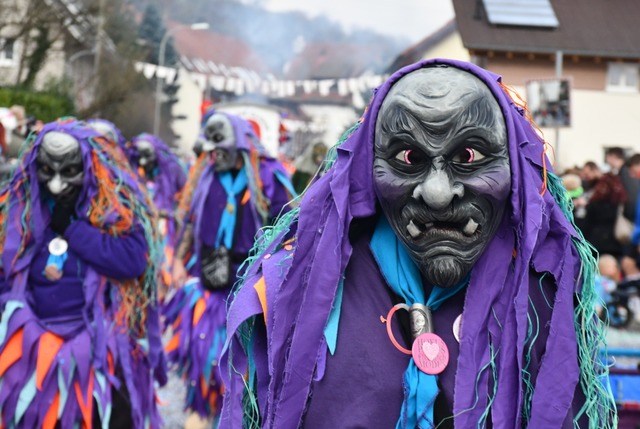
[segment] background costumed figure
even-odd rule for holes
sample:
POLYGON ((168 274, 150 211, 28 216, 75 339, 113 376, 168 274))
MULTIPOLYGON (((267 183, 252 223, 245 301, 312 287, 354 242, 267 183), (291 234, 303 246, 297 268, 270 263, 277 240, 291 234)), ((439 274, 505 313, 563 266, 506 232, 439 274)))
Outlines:
POLYGON ((221 405, 221 384, 218 372, 218 360, 225 338, 225 321, 227 297, 236 279, 236 273, 247 256, 259 229, 274 219, 291 199, 293 190, 288 176, 279 162, 267 156, 248 121, 230 114, 214 113, 208 117, 203 129, 206 140, 202 145, 203 152, 195 164, 189 181, 183 192, 179 213, 185 213, 173 268, 174 287, 179 288, 163 311, 167 324, 172 327, 173 336, 165 347, 169 360, 175 364, 187 383, 186 407, 204 417, 218 416, 221 405))
POLYGON ((328 158, 329 169, 303 194, 301 204, 260 237, 228 311, 228 337, 221 363, 226 391, 220 426, 226 428, 358 427, 401 428, 459 427, 530 428, 616 427, 615 405, 608 386, 606 366, 599 361, 604 332, 593 307, 596 265, 589 245, 572 223, 569 199, 545 157, 545 146, 522 105, 515 103, 497 75, 469 63, 437 58, 400 69, 378 88, 361 120, 347 132, 328 158))
POLYGON ((138 186, 136 178, 114 153, 114 145, 85 124, 73 119, 64 119, 46 125, 39 133, 30 135, 11 181, 2 211, 0 234, 3 274, 0 285, 0 304, 2 308, 0 327, 0 401, 3 427, 33 428, 76 427, 107 427, 158 428, 161 422, 156 405, 155 385, 167 382, 155 292, 159 241, 156 232, 156 214, 138 186))
POLYGON ((159 292, 161 301, 171 282, 171 269, 175 247, 176 233, 175 211, 177 207, 181 192, 187 180, 186 168, 178 157, 172 153, 167 145, 157 137, 151 134, 143 133, 131 139, 131 158, 132 168, 137 171, 142 181, 145 185, 158 211, 160 217, 159 226, 161 236, 163 240, 163 249, 164 257, 161 268, 162 287, 159 292))

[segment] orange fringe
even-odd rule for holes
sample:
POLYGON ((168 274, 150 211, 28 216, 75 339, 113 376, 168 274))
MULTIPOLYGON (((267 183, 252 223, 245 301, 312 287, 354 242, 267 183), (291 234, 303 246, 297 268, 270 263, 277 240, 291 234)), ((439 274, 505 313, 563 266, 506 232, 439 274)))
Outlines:
POLYGON ((197 159, 195 163, 190 170, 188 179, 184 187, 179 193, 179 201, 176 213, 176 218, 179 224, 184 225, 187 221, 185 218, 189 212, 194 192, 201 175, 208 163, 205 158, 208 157, 208 153, 204 152, 203 151, 197 159))
MULTIPOLYGON (((96 151, 92 151, 92 157, 94 173, 96 177, 98 185, 98 194, 92 201, 89 219, 92 225, 99 228, 103 228, 108 214, 112 212, 116 212, 118 216, 115 224, 111 227, 115 233, 122 233, 132 229, 134 218, 132 210, 124 206, 121 202, 116 190, 116 185, 110 176, 109 171, 100 161, 96 151)), ((121 188, 121 192, 128 194, 128 190, 121 188)))

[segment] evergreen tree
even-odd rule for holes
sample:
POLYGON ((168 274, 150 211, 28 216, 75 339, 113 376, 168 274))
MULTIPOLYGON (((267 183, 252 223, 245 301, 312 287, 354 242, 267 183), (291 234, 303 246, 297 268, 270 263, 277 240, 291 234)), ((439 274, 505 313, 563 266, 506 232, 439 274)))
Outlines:
MULTIPOLYGON (((153 3, 149 3, 145 9, 142 21, 139 27, 138 36, 145 41, 149 46, 149 54, 147 58, 147 62, 157 64, 159 63, 160 44, 166 32, 161 16, 157 8, 153 3)), ((174 65, 177 61, 177 54, 170 38, 165 46, 164 65, 174 65)))

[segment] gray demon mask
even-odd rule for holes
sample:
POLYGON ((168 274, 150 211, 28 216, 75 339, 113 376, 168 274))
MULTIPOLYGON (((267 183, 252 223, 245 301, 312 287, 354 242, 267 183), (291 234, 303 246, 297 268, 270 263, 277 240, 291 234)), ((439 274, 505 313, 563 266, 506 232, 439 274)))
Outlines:
POLYGON ((114 129, 108 124, 104 122, 96 121, 90 121, 87 125, 105 137, 111 142, 115 145, 117 145, 119 140, 117 135, 114 129))
POLYGON ((498 103, 484 83, 470 73, 455 68, 435 67, 415 71, 402 78, 393 86, 383 102, 376 122, 374 177, 376 192, 385 216, 428 282, 441 287, 450 287, 458 283, 467 275, 494 235, 501 221, 510 189, 510 173, 505 122, 498 103))
POLYGON ((209 118, 204 128, 204 134, 206 141, 203 145, 202 149, 206 152, 211 152, 214 163, 214 167, 215 171, 220 172, 228 171, 237 168, 239 154, 236 145, 236 140, 233 127, 228 117, 222 114, 216 113, 209 118))
POLYGON ((146 140, 137 140, 135 144, 135 149, 137 156, 138 161, 138 165, 144 169, 145 174, 147 178, 152 178, 158 163, 157 156, 155 149, 152 143, 146 140))
POLYGON ((66 205, 74 204, 77 200, 83 185, 84 172, 82 155, 79 142, 73 137, 63 132, 49 132, 44 136, 37 155, 37 172, 38 180, 41 184, 45 185, 55 202, 66 205))

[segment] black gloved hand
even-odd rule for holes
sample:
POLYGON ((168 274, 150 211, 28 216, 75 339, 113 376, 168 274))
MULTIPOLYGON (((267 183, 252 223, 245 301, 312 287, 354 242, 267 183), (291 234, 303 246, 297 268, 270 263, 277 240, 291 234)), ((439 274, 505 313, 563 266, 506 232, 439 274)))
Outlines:
POLYGON ((71 223, 73 219, 75 206, 73 204, 67 205, 59 204, 59 203, 54 206, 53 211, 51 217, 51 227, 53 231, 62 236, 66 230, 71 223))

